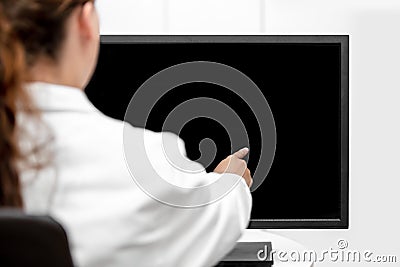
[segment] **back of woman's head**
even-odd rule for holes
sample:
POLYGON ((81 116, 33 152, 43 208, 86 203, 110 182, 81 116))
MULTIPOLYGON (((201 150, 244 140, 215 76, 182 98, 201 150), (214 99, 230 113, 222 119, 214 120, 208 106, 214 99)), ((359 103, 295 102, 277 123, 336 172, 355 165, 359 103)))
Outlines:
POLYGON ((10 23, 13 30, 23 45, 26 52, 26 58, 29 65, 34 63, 37 57, 46 56, 56 60, 65 36, 65 25, 67 19, 74 9, 76 7, 90 1, 91 0, 1 0, 4 12, 10 23))
POLYGON ((28 79, 28 67, 34 64, 37 59, 43 56, 56 61, 65 36, 65 28, 66 20, 76 7, 90 1, 86 0, 1 0, 0 5, 0 206, 22 207, 22 202, 18 163, 28 157, 19 147, 20 128, 17 122, 17 113, 23 107, 25 114, 38 115, 24 89, 24 84, 28 79))

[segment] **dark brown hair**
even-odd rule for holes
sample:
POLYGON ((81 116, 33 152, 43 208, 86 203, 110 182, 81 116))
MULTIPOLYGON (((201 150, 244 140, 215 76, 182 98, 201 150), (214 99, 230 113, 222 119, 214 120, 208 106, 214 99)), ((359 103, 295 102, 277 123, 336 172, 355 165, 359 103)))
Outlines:
POLYGON ((0 206, 23 207, 19 174, 18 162, 29 156, 22 152, 18 144, 21 130, 17 122, 17 113, 22 105, 24 112, 34 116, 39 115, 23 87, 28 78, 26 74, 28 67, 35 63, 36 59, 41 56, 45 56, 56 61, 65 33, 65 22, 76 6, 86 3, 89 0, 1 0, 0 5, 0 206))

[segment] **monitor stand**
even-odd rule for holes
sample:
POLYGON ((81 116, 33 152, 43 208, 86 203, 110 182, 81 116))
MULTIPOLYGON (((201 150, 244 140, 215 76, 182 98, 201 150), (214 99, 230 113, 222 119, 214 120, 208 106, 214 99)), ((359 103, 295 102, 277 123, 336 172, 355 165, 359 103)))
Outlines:
POLYGON ((250 266, 254 267, 257 266, 269 267, 273 265, 273 261, 271 252, 272 250, 272 246, 271 242, 237 242, 235 247, 233 249, 221 262, 216 265, 216 267, 229 266, 245 267, 250 266))

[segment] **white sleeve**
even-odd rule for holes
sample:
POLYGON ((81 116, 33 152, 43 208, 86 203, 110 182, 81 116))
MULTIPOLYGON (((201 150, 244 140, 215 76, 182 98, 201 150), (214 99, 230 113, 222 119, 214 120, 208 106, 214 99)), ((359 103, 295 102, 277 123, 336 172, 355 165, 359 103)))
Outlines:
POLYGON ((244 181, 238 184, 232 191, 218 202, 209 205, 198 209, 192 216, 187 218, 187 222, 182 222, 182 226, 187 225, 191 227, 182 237, 182 241, 186 240, 187 244, 191 244, 188 249, 182 245, 181 257, 177 258, 177 262, 181 262, 180 266, 212 266, 219 262, 234 246, 236 241, 239 239, 243 232, 247 227, 249 222, 252 203, 252 199, 248 188, 244 181))
MULTIPOLYGON (((173 207, 164 205, 158 212, 162 213, 166 212, 171 219, 164 221, 162 226, 165 231, 161 238, 164 240, 157 240, 159 252, 164 255, 166 262, 165 266, 213 266, 219 261, 234 247, 235 243, 240 237, 243 232, 248 226, 252 204, 252 198, 248 187, 243 178, 233 174, 227 174, 228 178, 238 181, 232 189, 220 199, 209 204, 193 208, 185 208, 173 207)), ((196 181, 196 185, 206 184, 219 178, 220 174, 203 172, 196 174, 188 174, 179 170, 175 169, 168 173, 174 172, 173 178, 177 183, 191 184, 187 181, 196 181)), ((178 146, 181 153, 185 154, 184 144, 183 141, 174 135, 169 136, 178 141, 178 146)), ((161 164, 159 160, 157 163, 162 165, 164 171, 167 163, 161 164)))
POLYGON ((211 204, 195 208, 181 208, 168 206, 160 203, 154 204, 144 217, 148 219, 153 218, 148 222, 149 232, 141 232, 141 240, 152 240, 152 245, 148 247, 142 248, 142 255, 147 255, 137 262, 138 266, 153 266, 196 267, 213 266, 219 262, 234 246, 248 225, 252 203, 252 199, 248 188, 245 182, 239 182, 237 186, 224 197, 218 201, 211 204))

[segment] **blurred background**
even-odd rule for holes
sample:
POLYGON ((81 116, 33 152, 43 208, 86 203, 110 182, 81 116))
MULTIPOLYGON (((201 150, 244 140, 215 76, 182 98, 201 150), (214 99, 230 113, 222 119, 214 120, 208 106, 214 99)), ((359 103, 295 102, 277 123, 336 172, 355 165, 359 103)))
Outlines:
MULTIPOLYGON (((346 230, 270 230, 297 241, 318 252, 332 248, 336 249, 338 240, 343 239, 348 241, 350 250, 369 250, 376 255, 396 255, 400 261, 400 207, 400 14, 400 1, 392 0, 326 0, 196 0, 98 0, 102 34, 291 34, 350 34, 350 228, 346 230)), ((331 263, 327 262, 316 265, 325 267, 342 266, 362 266, 366 263, 331 263)), ((384 266, 397 266, 392 263, 384 266)))

